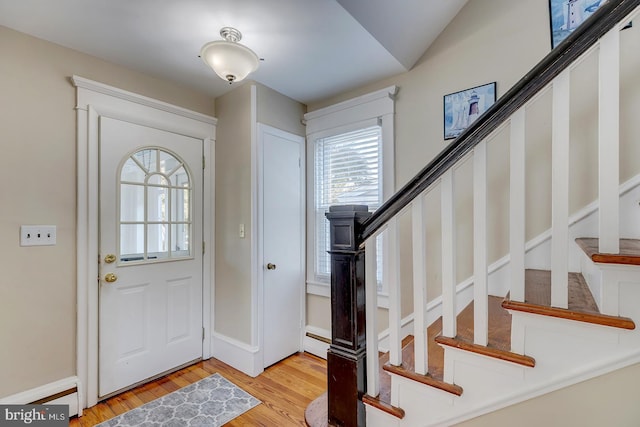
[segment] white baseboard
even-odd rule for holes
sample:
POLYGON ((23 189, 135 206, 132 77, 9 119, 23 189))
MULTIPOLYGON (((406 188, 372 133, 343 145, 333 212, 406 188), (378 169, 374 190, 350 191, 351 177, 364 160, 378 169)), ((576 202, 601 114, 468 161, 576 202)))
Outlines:
POLYGON ((38 401, 42 401, 49 404, 64 404, 69 405, 69 416, 81 415, 80 397, 79 392, 82 388, 78 377, 72 376, 28 390, 11 395, 6 397, 0 398, 0 404, 14 404, 23 405, 38 401), (77 391, 55 399, 47 400, 58 394, 72 389, 77 391))
MULTIPOLYGON (((312 337, 305 334, 303 341, 303 347, 304 351, 317 356, 326 360, 327 356, 327 352, 329 348, 329 343, 312 337)), ((325 329, 320 328, 308 325, 306 327, 306 333, 314 335, 329 340, 331 336, 331 332, 325 329)))
POLYGON ((254 347, 247 344, 221 334, 214 332, 211 337, 212 347, 211 353, 213 357, 237 369, 250 376, 255 377, 264 371, 261 354, 258 347, 254 347))

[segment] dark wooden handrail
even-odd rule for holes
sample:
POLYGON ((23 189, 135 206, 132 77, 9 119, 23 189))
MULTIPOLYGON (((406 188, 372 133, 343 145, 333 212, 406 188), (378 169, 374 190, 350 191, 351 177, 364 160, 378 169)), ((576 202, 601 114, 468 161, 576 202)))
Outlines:
POLYGON ((458 136, 454 141, 430 162, 412 179, 379 208, 376 212, 363 223, 361 233, 358 237, 359 243, 363 242, 375 233, 388 221, 402 210, 480 142, 488 136, 537 93, 547 85, 581 55, 589 49, 594 43, 628 15, 640 4, 640 0, 609 0, 544 58, 481 116, 458 136))

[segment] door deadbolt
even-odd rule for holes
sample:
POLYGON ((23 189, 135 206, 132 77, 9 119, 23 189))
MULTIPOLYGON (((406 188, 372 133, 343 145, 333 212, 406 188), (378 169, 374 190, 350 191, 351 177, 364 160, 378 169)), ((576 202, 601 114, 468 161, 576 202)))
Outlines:
POLYGON ((272 263, 268 263, 267 265, 267 269, 270 270, 274 270, 276 269, 276 265, 272 263))
POLYGON ((110 264, 116 261, 116 256, 113 254, 107 254, 104 259, 104 262, 108 264, 110 264))

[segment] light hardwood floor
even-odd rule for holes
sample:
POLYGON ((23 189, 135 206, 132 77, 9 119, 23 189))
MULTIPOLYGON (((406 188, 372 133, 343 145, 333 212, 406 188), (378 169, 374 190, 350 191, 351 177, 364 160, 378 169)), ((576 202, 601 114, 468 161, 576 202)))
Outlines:
POLYGON ((203 361, 106 400, 91 408, 85 409, 82 417, 71 419, 70 427, 84 427, 93 426, 199 380, 217 372, 261 401, 262 403, 228 423, 224 426, 305 426, 304 411, 309 403, 326 391, 326 361, 307 353, 298 353, 266 369, 260 376, 253 378, 215 359, 203 361))

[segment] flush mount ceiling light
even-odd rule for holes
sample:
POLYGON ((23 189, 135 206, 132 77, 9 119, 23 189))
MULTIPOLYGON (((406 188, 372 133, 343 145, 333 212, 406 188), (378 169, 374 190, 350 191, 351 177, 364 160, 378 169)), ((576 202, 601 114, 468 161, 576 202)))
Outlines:
POLYGON ((220 30, 220 34, 225 40, 212 41, 206 44, 202 47, 200 55, 206 64, 210 66, 219 77, 231 83, 241 81, 249 74, 257 69, 259 64, 258 56, 249 48, 239 43, 242 37, 241 33, 237 29, 229 27, 225 27, 220 30))

